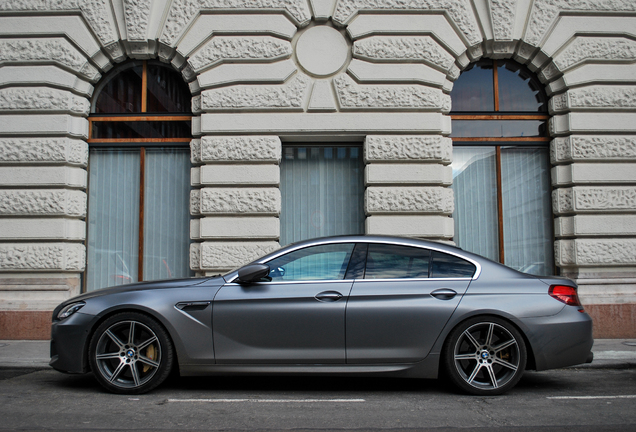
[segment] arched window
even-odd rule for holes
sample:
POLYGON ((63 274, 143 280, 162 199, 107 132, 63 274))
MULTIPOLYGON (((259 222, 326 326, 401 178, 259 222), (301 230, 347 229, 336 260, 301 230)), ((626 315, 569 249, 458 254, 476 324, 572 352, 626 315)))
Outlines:
POLYGON ((89 183, 86 290, 130 282, 190 276, 189 259, 189 217, 191 120, 189 88, 177 71, 158 62, 132 61, 116 67, 96 86, 89 123, 89 183))
POLYGON ((457 80, 452 91, 453 187, 455 194, 455 242, 462 248, 478 253, 522 271, 537 274, 554 274, 549 149, 547 98, 542 85, 529 70, 513 61, 487 59, 470 65, 457 80))

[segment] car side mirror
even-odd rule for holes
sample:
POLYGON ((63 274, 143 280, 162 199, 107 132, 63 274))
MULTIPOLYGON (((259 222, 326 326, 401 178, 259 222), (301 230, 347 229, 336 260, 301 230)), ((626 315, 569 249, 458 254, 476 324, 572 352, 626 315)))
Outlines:
POLYGON ((238 281, 241 283, 251 283, 256 282, 268 276, 270 272, 270 267, 266 264, 250 264, 243 267, 238 270, 238 281))

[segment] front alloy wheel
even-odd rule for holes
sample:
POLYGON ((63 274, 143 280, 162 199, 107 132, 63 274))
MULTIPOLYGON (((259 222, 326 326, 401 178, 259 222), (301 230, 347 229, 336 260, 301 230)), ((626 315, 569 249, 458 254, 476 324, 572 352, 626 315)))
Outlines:
POLYGON ((525 370, 527 355, 525 344, 521 335, 516 328, 507 322, 495 317, 483 317, 469 320, 459 325, 451 334, 444 350, 445 368, 452 382, 468 393, 479 395, 496 395, 504 393, 516 385, 525 370))
POLYGON ((92 370, 100 383, 111 392, 129 394, 138 394, 146 392, 154 388, 166 379, 172 366, 172 349, 169 338, 164 329, 154 320, 144 315, 136 313, 121 313, 107 319, 96 331, 91 341, 89 355, 92 370))

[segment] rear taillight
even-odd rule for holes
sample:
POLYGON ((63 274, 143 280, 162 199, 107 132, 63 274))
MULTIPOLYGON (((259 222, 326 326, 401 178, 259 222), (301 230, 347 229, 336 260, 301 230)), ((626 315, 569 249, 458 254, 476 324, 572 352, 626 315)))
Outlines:
POLYGON ((570 286, 556 285, 552 285, 549 289, 549 295, 559 301, 568 305, 572 306, 576 306, 580 312, 585 311, 578 297, 576 288, 570 286))

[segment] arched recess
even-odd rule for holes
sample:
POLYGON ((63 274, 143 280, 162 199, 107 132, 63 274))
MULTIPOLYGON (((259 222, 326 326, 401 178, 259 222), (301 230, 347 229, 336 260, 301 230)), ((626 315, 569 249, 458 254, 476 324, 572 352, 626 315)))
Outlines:
POLYGON ((524 66, 512 60, 482 59, 467 66, 454 85, 452 92, 453 188, 455 193, 455 241, 460 247, 480 254, 522 271, 537 274, 554 274, 553 240, 549 147, 550 140, 548 128, 548 99, 542 85, 534 74, 524 66))
POLYGON ((96 87, 89 118, 89 168, 87 234, 87 266, 84 285, 86 290, 138 281, 192 276, 189 264, 189 206, 190 188, 191 94, 180 74, 171 67, 155 61, 128 61, 113 69, 96 87))

